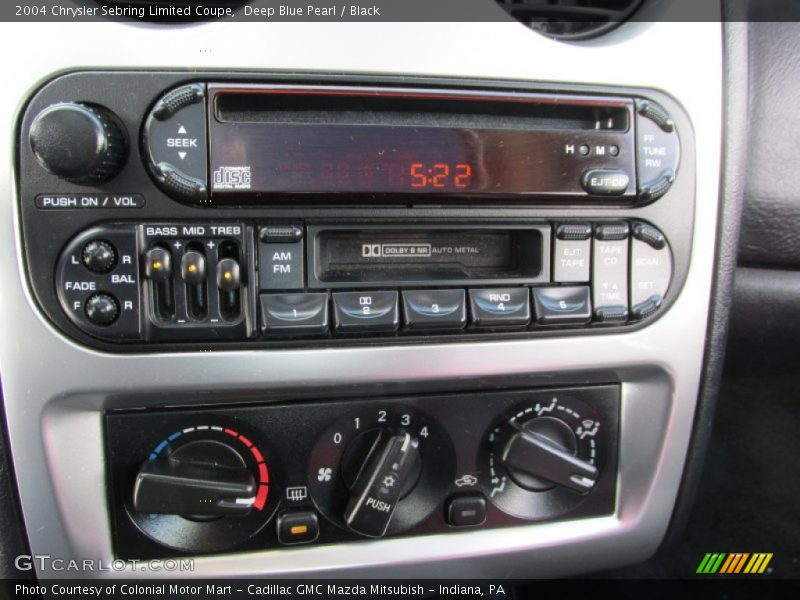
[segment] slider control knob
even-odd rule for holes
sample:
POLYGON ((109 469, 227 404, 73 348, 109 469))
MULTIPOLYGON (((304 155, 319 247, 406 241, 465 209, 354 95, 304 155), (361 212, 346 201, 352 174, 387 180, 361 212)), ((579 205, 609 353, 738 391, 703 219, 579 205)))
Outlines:
POLYGON ((172 259, 171 254, 167 249, 160 247, 154 247, 147 252, 146 257, 145 273, 148 279, 156 281, 164 281, 169 279, 172 274, 172 259))
POLYGON ((206 280, 206 263, 205 256, 201 253, 194 250, 190 250, 185 253, 181 260, 181 276, 186 283, 190 285, 200 285, 206 280))
POLYGON ((34 156, 43 168, 62 179, 81 184, 96 184, 112 179, 121 171, 127 156, 127 146, 125 137, 115 116, 105 108, 74 102, 62 102, 44 109, 34 118, 29 131, 29 140, 34 156))
POLYGON ((359 469, 344 516, 345 523, 353 530, 360 534, 372 537, 381 537, 386 534, 396 507, 407 485, 418 477, 419 459, 418 440, 407 433, 393 434, 383 428, 373 443, 359 469))
POLYGON ((220 290, 231 292, 237 290, 241 284, 241 270, 238 261, 230 258, 226 258, 219 261, 217 269, 217 284, 220 290))

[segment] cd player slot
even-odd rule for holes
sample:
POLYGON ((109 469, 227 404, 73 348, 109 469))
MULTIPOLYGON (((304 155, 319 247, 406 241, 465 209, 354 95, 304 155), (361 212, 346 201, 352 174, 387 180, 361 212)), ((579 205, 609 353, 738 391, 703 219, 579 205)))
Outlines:
POLYGON ((404 229, 395 227, 358 229, 352 228, 309 228, 314 249, 311 259, 315 262, 310 271, 310 285, 321 288, 343 287, 355 285, 453 285, 490 284, 497 281, 524 283, 532 283, 548 279, 549 227, 513 228, 475 228, 454 226, 404 229))
POLYGON ((430 127, 539 130, 627 131, 629 127, 629 111, 626 102, 601 101, 584 99, 566 100, 556 104, 551 96, 501 97, 483 96, 479 98, 457 95, 398 93, 364 94, 352 93, 344 95, 331 90, 285 90, 274 88, 267 90, 220 91, 215 95, 214 116, 217 121, 227 123, 314 124, 339 125, 380 125, 430 127))

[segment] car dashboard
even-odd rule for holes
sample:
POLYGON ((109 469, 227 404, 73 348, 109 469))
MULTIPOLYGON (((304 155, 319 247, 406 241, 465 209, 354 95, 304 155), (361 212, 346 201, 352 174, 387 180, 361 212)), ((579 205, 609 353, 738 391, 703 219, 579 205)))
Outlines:
MULTIPOLYGON (((192 577, 532 578, 577 575, 637 563, 657 551, 678 513, 699 435, 715 286, 719 284, 720 204, 725 30, 720 22, 629 21, 593 40, 562 42, 514 22, 238 23, 211 20, 177 25, 126 22, 26 23, 4 28, 12 43, 62 38, 57 51, 31 53, 6 65, 1 124, 0 237, 10 242, 0 258, 1 365, 8 441, 31 553, 119 565, 97 576, 126 578, 137 560, 193 558, 192 577)), ((39 579, 66 575, 39 563, 39 579)), ((170 577, 176 573, 143 571, 136 577, 170 577)))

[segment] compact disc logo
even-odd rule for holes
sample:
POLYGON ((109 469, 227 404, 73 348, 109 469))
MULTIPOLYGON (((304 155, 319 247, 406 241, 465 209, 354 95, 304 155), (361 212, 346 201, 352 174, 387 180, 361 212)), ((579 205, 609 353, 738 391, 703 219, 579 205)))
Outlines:
POLYGON ((232 189, 241 190, 251 189, 251 166, 225 166, 219 168, 213 172, 213 185, 216 190, 232 189))

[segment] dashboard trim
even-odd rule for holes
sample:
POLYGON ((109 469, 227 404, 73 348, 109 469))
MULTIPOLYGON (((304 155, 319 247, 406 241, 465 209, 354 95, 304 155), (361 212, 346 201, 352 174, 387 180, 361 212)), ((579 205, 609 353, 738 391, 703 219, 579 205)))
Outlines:
MULTIPOLYGON (((720 23, 630 23, 597 41, 582 45, 557 44, 514 24, 450 24, 445 36, 435 24, 323 27, 304 25, 309 30, 354 38, 341 49, 311 43, 321 54, 301 49, 290 58, 273 51, 299 34, 299 28, 285 23, 250 57, 241 57, 241 49, 262 38, 263 27, 237 24, 238 41, 219 42, 225 48, 202 66, 263 68, 265 55, 276 69, 414 73, 426 75, 593 82, 603 85, 633 85, 666 89, 681 103, 694 123, 698 166, 692 259, 684 288, 669 311, 646 328, 617 335, 440 345, 323 349, 115 356, 81 347, 58 333, 38 311, 25 279, 13 172, 0 174, 0 239, 15 240, 15 252, 0 255, 0 279, 10 283, 0 298, 5 333, 0 340, 0 357, 8 430, 31 551, 66 558, 112 559, 103 456, 102 411, 110 407, 172 404, 183 402, 222 404, 233 394, 266 400, 293 397, 352 395, 357 390, 383 395, 398 388, 419 393, 445 384, 450 392, 526 380, 542 387, 566 379, 573 385, 598 380, 622 383, 622 436, 619 460, 618 505, 616 516, 496 530, 198 558, 192 576, 283 575, 362 577, 557 576, 608 568, 645 559, 657 549, 670 522, 691 434, 702 370, 714 258, 718 196, 722 44, 720 23), (386 49, 367 54, 357 47, 365 43, 389 49, 414 31, 417 60, 439 50, 444 58, 435 68, 420 69, 424 61, 401 59, 386 49), (523 56, 538 53, 558 58, 534 66, 523 56), (488 27, 498 34, 490 40, 483 41, 488 27), (671 48, 669 53, 652 52, 658 45, 671 48), (626 70, 603 68, 625 63, 626 70), (459 49, 477 60, 466 62, 459 49), (177 392, 194 391, 182 399, 177 392)), ((39 58, 35 64, 13 65, 0 107, 12 115, 35 85, 30 73, 53 72, 91 59, 99 31, 107 42, 117 35, 115 50, 103 58, 113 68, 162 64, 165 54, 186 66, 196 66, 198 59, 179 46, 189 43, 193 49, 227 30, 218 23, 185 28, 169 42, 167 30, 106 24, 76 26, 86 40, 62 55, 39 58), (134 34, 143 54, 134 56, 121 49, 134 34)), ((13 164, 15 130, 9 121, 0 126, 0 163, 13 164)), ((4 31, 12 41, 48 27, 25 23, 4 31)), ((62 576, 66 573, 38 570, 39 578, 62 576)), ((121 578, 131 573, 115 572, 96 575, 121 578)))

